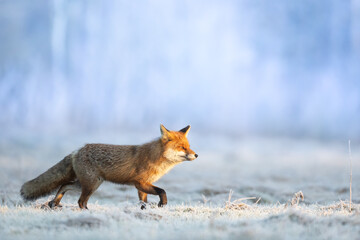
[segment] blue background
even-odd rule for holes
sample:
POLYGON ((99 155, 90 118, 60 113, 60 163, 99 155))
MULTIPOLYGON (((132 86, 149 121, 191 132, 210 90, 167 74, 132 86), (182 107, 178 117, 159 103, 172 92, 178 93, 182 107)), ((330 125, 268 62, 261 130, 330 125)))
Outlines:
POLYGON ((2 132, 15 131, 62 134, 83 133, 95 131, 144 131, 157 128, 161 122, 171 129, 181 128, 190 123, 198 133, 224 134, 230 136, 249 135, 300 136, 330 139, 360 139, 360 2, 355 0, 285 0, 263 1, 258 0, 218 1, 205 0, 171 1, 92 1, 38 0, 28 1, 0 0, 0 124, 2 132))

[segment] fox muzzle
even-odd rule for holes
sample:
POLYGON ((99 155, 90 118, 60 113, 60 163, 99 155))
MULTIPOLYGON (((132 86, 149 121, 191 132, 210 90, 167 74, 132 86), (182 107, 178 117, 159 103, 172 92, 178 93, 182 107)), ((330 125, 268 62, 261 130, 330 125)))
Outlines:
POLYGON ((187 160, 191 161, 195 160, 198 156, 198 154, 189 154, 186 156, 187 160))

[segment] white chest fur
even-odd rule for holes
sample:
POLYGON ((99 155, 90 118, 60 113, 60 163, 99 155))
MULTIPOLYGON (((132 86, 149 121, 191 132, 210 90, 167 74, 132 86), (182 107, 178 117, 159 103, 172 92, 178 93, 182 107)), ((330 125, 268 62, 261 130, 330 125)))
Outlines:
POLYGON ((152 167, 152 173, 149 177, 149 179, 148 181, 152 183, 157 181, 158 180, 164 175, 172 169, 177 163, 172 162, 167 160, 166 160, 157 165, 152 167))

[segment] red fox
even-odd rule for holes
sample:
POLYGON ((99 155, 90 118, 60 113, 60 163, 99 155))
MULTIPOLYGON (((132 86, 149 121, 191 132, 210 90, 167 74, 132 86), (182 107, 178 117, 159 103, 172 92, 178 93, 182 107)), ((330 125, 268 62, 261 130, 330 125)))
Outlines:
POLYGON ((60 206, 60 202, 66 191, 75 188, 81 187, 81 195, 77 203, 81 209, 87 209, 87 203, 90 197, 103 181, 109 181, 114 183, 134 185, 137 188, 140 201, 147 202, 147 194, 159 195, 160 200, 157 206, 161 207, 167 204, 167 199, 166 192, 162 189, 151 184, 159 179, 176 165, 184 161, 191 161, 199 157, 190 147, 187 136, 190 129, 190 125, 178 131, 170 131, 161 124, 160 127, 161 133, 161 137, 148 143, 141 145, 120 145, 98 144, 87 144, 83 147, 67 156, 61 161, 36 178, 23 184, 20 191, 22 197, 26 200, 34 200, 40 197, 48 194, 60 187, 54 199, 47 204, 51 207, 60 206))

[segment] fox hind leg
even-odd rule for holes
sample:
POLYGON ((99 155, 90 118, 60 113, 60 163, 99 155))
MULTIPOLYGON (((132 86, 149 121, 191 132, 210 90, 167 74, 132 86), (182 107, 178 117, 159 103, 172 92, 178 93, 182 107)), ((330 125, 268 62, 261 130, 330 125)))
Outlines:
POLYGON ((99 178, 98 178, 91 180, 81 184, 82 192, 80 197, 78 201, 79 207, 82 209, 88 209, 87 207, 87 203, 90 197, 96 190, 101 184, 103 181, 103 179, 99 178))
POLYGON ((60 202, 65 193, 69 190, 79 190, 81 186, 80 185, 79 181, 74 181, 76 182, 72 182, 64 184, 60 187, 54 199, 49 202, 48 205, 51 208, 58 207, 56 206, 61 207, 60 202))

